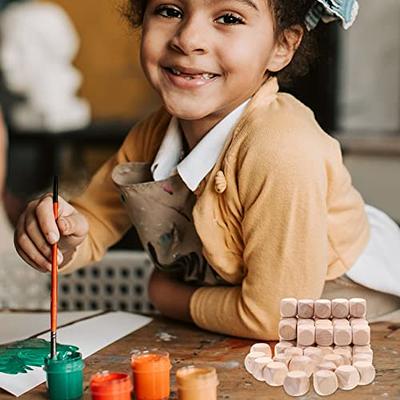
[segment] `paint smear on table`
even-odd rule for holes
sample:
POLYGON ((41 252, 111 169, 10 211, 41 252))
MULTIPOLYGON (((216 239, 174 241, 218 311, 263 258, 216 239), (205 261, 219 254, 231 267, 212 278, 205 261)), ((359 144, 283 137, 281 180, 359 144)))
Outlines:
MULTIPOLYGON (((32 367, 43 367, 45 358, 49 356, 50 352, 50 342, 44 339, 33 338, 21 341, 18 341, 11 344, 0 346, 0 372, 10 374, 26 373, 32 369, 32 367)), ((66 345, 57 343, 57 353, 58 359, 64 359, 72 353, 77 351, 78 347, 71 345, 66 345)))

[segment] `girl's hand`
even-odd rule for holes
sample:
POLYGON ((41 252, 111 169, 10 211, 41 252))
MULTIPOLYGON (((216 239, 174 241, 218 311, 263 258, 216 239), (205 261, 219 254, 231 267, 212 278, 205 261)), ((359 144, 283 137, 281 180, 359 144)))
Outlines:
POLYGON ((85 217, 81 214, 61 197, 58 198, 59 208, 59 217, 56 224, 53 212, 53 207, 52 194, 48 193, 37 200, 30 202, 18 221, 14 237, 14 241, 17 252, 25 261, 34 268, 42 272, 46 272, 51 270, 51 245, 58 242, 59 256, 58 262, 61 267, 67 263, 71 258, 75 249, 81 244, 86 237, 88 232, 88 224, 85 217))
POLYGON ((165 273, 155 270, 154 270, 150 278, 148 290, 150 300, 153 304, 163 315, 176 319, 186 321, 192 321, 190 313, 190 298, 197 288, 183 283, 171 278, 165 273))

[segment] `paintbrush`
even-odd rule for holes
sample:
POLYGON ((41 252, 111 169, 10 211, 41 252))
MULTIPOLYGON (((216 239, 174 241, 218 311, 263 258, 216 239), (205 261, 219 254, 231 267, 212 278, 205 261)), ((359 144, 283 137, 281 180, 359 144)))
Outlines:
MULTIPOLYGON (((58 243, 52 244, 52 258, 51 281, 51 358, 56 358, 57 328, 57 314, 58 292, 58 243)), ((54 175, 53 186, 53 212, 56 222, 58 218, 58 177, 54 175)))

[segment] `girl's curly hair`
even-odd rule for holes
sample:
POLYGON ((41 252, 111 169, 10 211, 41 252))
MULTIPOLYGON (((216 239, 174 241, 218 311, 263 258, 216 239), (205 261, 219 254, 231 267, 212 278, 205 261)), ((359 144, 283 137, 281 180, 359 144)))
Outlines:
MULTIPOLYGON (((305 17, 315 0, 266 0, 269 4, 271 8, 275 25, 275 35, 277 39, 281 38, 284 31, 296 25, 302 27, 304 31, 303 39, 292 60, 284 69, 274 74, 278 79, 280 84, 289 84, 296 76, 302 76, 307 74, 312 63, 316 59, 317 45, 316 35, 314 31, 309 32, 305 26, 305 17)), ((124 13, 133 27, 138 28, 142 26, 147 0, 128 0, 124 13)))

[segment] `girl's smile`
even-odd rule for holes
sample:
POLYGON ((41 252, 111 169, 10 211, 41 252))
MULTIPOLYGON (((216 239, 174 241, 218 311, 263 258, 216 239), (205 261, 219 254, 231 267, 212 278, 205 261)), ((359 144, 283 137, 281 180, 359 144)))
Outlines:
POLYGON ((188 136, 195 136, 197 141, 222 119, 256 92, 268 77, 268 72, 284 67, 280 53, 281 47, 274 38, 274 23, 267 0, 168 0, 149 0, 144 15, 141 45, 141 60, 143 69, 149 81, 159 94, 168 112, 177 117, 188 141, 193 142, 188 136))

